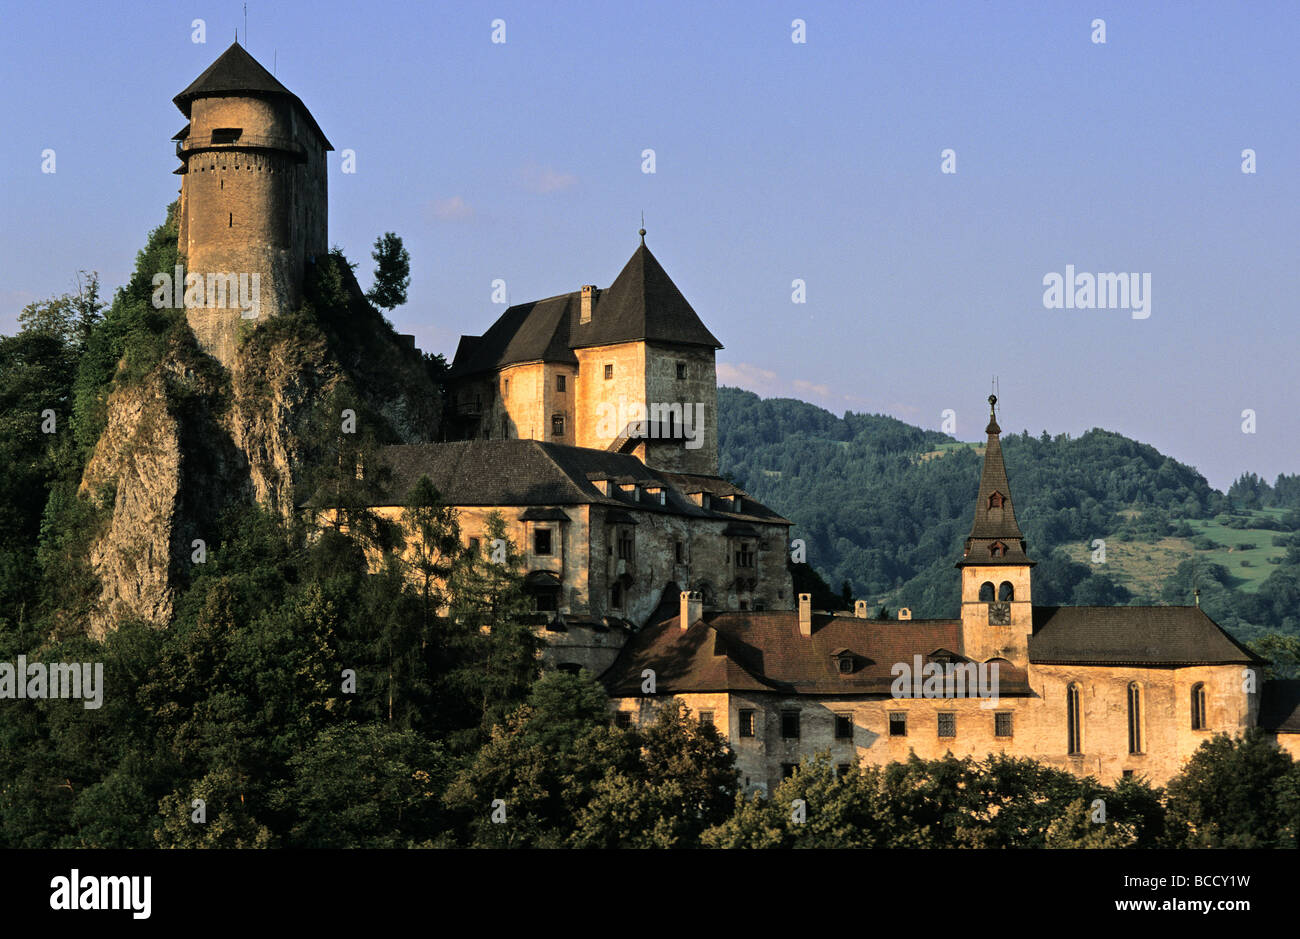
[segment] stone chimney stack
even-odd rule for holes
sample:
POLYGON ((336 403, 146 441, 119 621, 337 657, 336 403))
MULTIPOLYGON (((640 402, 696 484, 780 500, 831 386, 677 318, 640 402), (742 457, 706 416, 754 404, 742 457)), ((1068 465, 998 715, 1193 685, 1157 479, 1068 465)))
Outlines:
POLYGON ((854 614, 855 618, 868 619, 868 604, 866 600, 855 600, 854 609, 854 614))
POLYGON ((798 597, 799 604, 798 607, 799 629, 801 635, 805 637, 810 637, 812 633, 812 623, 811 594, 807 593, 800 593, 798 597))
POLYGON ((597 290, 596 285, 582 285, 581 291, 580 324, 586 324, 591 321, 592 307, 597 290))
POLYGON ((680 629, 685 630, 695 622, 701 619, 703 611, 702 594, 698 591, 681 591, 680 596, 680 629))

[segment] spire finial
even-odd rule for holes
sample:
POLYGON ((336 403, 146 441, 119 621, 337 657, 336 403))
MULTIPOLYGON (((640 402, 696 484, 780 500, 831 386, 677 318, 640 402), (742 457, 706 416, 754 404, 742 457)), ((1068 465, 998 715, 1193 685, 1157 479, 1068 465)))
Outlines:
POLYGON ((645 243, 645 237, 647 233, 644 224, 644 213, 642 210, 641 215, 641 228, 639 229, 639 233, 641 240, 641 244, 644 245, 645 243))

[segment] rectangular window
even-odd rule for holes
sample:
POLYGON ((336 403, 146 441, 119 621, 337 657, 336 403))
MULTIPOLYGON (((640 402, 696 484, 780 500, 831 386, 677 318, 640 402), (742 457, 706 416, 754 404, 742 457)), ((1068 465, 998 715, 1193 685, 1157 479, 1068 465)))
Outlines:
POLYGON ((782 737, 788 739, 796 739, 800 737, 800 712, 796 710, 784 710, 781 715, 782 737))
POLYGON ((634 548, 634 536, 631 528, 621 528, 618 534, 618 558, 629 561, 633 560, 634 548))
POLYGON ((741 709, 738 713, 738 735, 741 737, 755 737, 755 710, 751 709, 741 709))
POLYGON ((471 552, 477 554, 480 544, 480 539, 477 537, 470 537, 468 540, 468 547, 471 552))
POLYGON ((701 725, 714 726, 714 712, 702 710, 699 713, 699 721, 701 725))
POLYGON ((551 529, 541 528, 534 531, 534 554, 541 555, 550 555, 552 552, 552 534, 551 529))
POLYGON ((614 368, 613 364, 606 364, 604 367, 604 379, 609 380, 613 378, 613 374, 614 368))
POLYGON ((853 735, 853 721, 851 715, 836 714, 835 717, 835 729, 834 731, 836 740, 851 740, 853 735))
POLYGON ((685 555, 684 543, 680 541, 675 541, 675 561, 678 565, 684 563, 685 555))
POLYGON ((611 607, 614 609, 622 609, 623 605, 623 598, 622 583, 616 582, 611 586, 610 595, 611 607))
POLYGON ((676 362, 676 376, 678 380, 682 380, 686 378, 686 364, 683 362, 676 362))
POLYGON ((938 736, 942 738, 952 738, 956 736, 956 714, 953 712, 941 712, 937 715, 938 719, 938 736))
POLYGON ((562 373, 557 375, 556 392, 566 392, 566 376, 562 373))
POLYGON ((563 413, 558 413, 552 415, 552 433, 554 437, 564 437, 565 421, 563 413))
POLYGON ((753 545, 749 544, 741 544, 735 554, 735 562, 737 567, 749 569, 755 567, 755 551, 753 545))
POLYGON ((617 727, 625 729, 631 726, 631 713, 626 711, 618 711, 615 715, 615 724, 617 727))
POLYGON ((789 778, 793 776, 797 770, 798 764, 792 763, 782 763, 781 766, 783 778, 789 778))
POLYGON ((1141 754, 1143 749, 1141 710, 1141 689, 1137 683, 1130 683, 1128 690, 1128 703, 1129 753, 1134 754, 1141 754))
POLYGON ((995 737, 1008 738, 1013 736, 1013 717, 1011 712, 995 712, 995 737))
POLYGON ((889 714, 889 736, 894 737, 907 736, 907 717, 905 712, 894 712, 889 714))
POLYGON ((846 763, 839 763, 837 766, 837 776, 842 778, 847 775, 850 771, 852 764, 846 763))

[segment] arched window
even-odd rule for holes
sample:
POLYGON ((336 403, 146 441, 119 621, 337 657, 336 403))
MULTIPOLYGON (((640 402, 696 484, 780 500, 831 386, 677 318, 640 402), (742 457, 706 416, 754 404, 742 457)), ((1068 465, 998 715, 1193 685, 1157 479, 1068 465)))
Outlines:
POLYGON ((1205 730, 1207 725, 1206 714, 1205 688, 1203 683, 1196 683, 1191 690, 1191 729, 1196 730, 1205 730))
POLYGON ((995 598, 995 590, 994 585, 990 582, 985 582, 980 586, 979 597, 979 602, 992 602, 995 598))
POLYGON ((1141 714, 1141 686, 1136 682, 1131 682, 1128 687, 1127 695, 1128 699, 1128 722, 1129 754, 1142 754, 1143 748, 1141 714))
POLYGON ((1066 694, 1067 704, 1067 731, 1068 753, 1073 756, 1082 754, 1082 742, 1081 689, 1077 683, 1073 683, 1068 686, 1066 694))
POLYGON ((1010 601, 1014 600, 1014 589, 1012 584, 1008 581, 1004 581, 999 585, 998 592, 998 600, 1003 601, 1010 601))

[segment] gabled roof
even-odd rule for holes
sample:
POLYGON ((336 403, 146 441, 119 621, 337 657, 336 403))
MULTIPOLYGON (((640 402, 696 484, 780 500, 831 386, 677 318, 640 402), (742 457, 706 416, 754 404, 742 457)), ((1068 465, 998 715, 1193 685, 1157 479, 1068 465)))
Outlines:
POLYGON ((1261 664, 1265 661, 1238 643, 1196 606, 1145 606, 1123 607, 1076 606, 1072 607, 1034 607, 1033 612, 1033 632, 1028 641, 1029 660, 1037 664, 1129 665, 1177 666, 1219 664, 1261 664))
POLYGON ((190 118, 192 101, 198 98, 224 96, 275 96, 287 98, 299 107, 328 150, 333 149, 309 111, 299 98, 290 91, 248 53, 239 43, 235 42, 187 87, 172 100, 187 118, 190 118))
POLYGON ((1263 682, 1258 723, 1261 728, 1271 733, 1300 733, 1300 680, 1272 680, 1263 682))
MULTIPOLYGON (((383 491, 373 495, 371 505, 402 506, 420 476, 428 476, 446 505, 539 507, 550 511, 524 513, 531 519, 559 519, 559 506, 590 504, 603 506, 606 513, 634 511, 657 512, 732 523, 741 522, 789 525, 789 521, 751 498, 746 499, 743 513, 704 509, 686 497, 673 481, 678 477, 651 469, 634 456, 527 439, 474 440, 378 447, 375 462, 389 471, 383 491), (592 477, 635 480, 665 488, 664 504, 651 497, 638 498, 617 488, 607 497, 594 483, 592 477)), ((305 506, 326 508, 332 503, 324 490, 307 501, 305 506)), ((715 482, 736 492, 741 491, 720 478, 715 482)))
POLYGON ((594 293, 590 323, 581 323, 581 291, 577 291, 509 307, 481 337, 462 336, 452 366, 452 374, 459 376, 495 370, 508 365, 538 361, 577 364, 573 349, 635 341, 722 348, 721 344, 706 327, 643 241, 610 287, 594 293))
MULTIPOLYGON (((918 654, 925 664, 934 660, 930 652, 961 647, 961 625, 959 620, 880 621, 826 613, 814 613, 811 636, 800 635, 797 611, 729 611, 704 614, 703 620, 681 630, 679 615, 649 624, 629 639, 613 665, 600 678, 612 697, 640 695, 643 668, 655 669, 657 694, 730 691, 767 691, 788 694, 844 695, 889 695, 895 679, 892 667, 901 662, 911 668, 918 654), (849 652, 856 666, 851 674, 840 674, 836 658, 849 652)), ((1007 695, 1030 694, 1024 671, 999 663, 999 694, 1007 695)))

